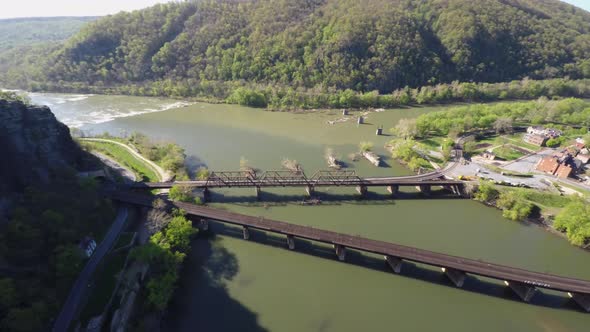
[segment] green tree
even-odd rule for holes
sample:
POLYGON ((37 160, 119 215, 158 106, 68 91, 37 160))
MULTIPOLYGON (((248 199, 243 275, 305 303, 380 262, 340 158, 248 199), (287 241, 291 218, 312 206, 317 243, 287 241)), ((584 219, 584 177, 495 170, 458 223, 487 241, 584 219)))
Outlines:
POLYGON ((395 127, 391 129, 392 133, 402 138, 407 139, 414 139, 419 133, 417 126, 417 122, 416 119, 401 119, 395 127))
POLYGON ((477 190, 474 195, 474 198, 479 201, 487 203, 490 203, 494 201, 498 198, 499 193, 492 182, 483 180, 480 180, 477 190))
POLYGON ((561 231, 565 231, 569 241, 573 244, 580 246, 586 244, 590 238, 590 206, 587 202, 580 198, 566 205, 555 218, 554 227, 561 231))
POLYGON ((55 249, 56 263, 55 267, 56 269, 56 275, 60 278, 72 279, 76 277, 82 267, 83 260, 81 250, 73 245, 68 245, 64 246, 60 246, 55 249))
POLYGON ((167 272, 161 276, 153 278, 149 281, 147 285, 148 293, 148 301, 153 305, 160 311, 165 310, 174 292, 176 284, 178 278, 176 270, 172 270, 167 272))
POLYGON ((498 198, 496 203, 499 208, 503 210, 503 216, 508 219, 515 221, 521 221, 529 217, 533 210, 533 204, 527 201, 523 196, 520 191, 514 190, 510 190, 501 192, 498 198))
POLYGON ((172 219, 168 225, 165 232, 166 237, 167 241, 173 249, 182 252, 187 252, 190 247, 190 243, 191 237, 197 232, 192 226, 191 222, 182 216, 177 216, 172 219))
POLYGON ((192 192, 192 188, 187 186, 177 185, 175 185, 170 189, 169 194, 169 198, 175 201, 188 202, 194 202, 194 198, 192 192))

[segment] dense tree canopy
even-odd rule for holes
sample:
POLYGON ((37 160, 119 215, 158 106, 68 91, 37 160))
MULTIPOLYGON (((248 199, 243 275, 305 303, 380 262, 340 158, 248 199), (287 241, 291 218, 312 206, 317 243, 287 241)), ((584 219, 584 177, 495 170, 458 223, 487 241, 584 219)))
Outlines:
MULTIPOLYGON (((349 93, 338 96, 339 106, 346 107, 355 93, 367 93, 365 99, 375 98, 369 92, 390 93, 398 89, 456 81, 497 82, 523 78, 590 77, 590 13, 556 0, 366 0, 269 0, 229 1, 215 0, 162 4, 143 10, 109 16, 89 24, 61 47, 25 52, 18 57, 0 56, 0 71, 7 71, 4 81, 34 88, 127 86, 122 92, 137 94, 232 97, 235 102, 257 105, 297 104, 301 91, 312 93, 331 93, 350 89, 349 93), (233 91, 241 85, 267 93, 262 95, 245 90, 233 91)), ((323 105, 336 103, 328 100, 315 101, 323 105)))
POLYGON ((50 17, 46 18, 27 18, 5 19, 0 19, 0 51, 22 46, 40 43, 64 41, 78 32, 84 24, 96 19, 95 17, 50 17))

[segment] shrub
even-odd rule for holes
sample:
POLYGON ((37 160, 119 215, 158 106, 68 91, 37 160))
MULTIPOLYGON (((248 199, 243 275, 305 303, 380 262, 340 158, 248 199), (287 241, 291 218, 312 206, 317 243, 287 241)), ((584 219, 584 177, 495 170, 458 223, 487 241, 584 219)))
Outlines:
POLYGON ((192 191, 190 187, 184 186, 175 185, 170 189, 169 194, 170 199, 175 200, 173 201, 190 202, 194 202, 194 199, 192 195, 192 191))
POLYGON ((480 182, 476 192, 474 195, 475 200, 482 201, 480 202, 490 203, 496 200, 498 197, 499 192, 496 189, 492 182, 488 181, 482 181, 484 180, 480 181, 480 182))

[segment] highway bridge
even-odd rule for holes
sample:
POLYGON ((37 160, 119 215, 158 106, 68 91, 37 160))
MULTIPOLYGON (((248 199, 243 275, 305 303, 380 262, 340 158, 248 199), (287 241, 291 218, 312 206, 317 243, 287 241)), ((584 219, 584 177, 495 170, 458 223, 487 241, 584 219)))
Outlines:
MULTIPOLYGON (((401 245, 304 226, 296 225, 260 217, 251 216, 180 202, 170 202, 173 206, 185 210, 188 215, 198 219, 201 228, 208 229, 208 220, 214 220, 243 227, 243 239, 249 239, 251 229, 253 229, 285 235, 288 248, 295 249, 295 237, 332 245, 339 260, 344 261, 346 257, 346 250, 351 249, 375 254, 382 255, 394 272, 400 273, 405 260, 438 267, 458 287, 462 287, 468 274, 487 277, 503 281, 510 288, 525 302, 529 302, 535 293, 537 288, 543 288, 565 292, 586 311, 590 313, 590 281, 576 279, 543 273, 535 272, 471 259, 448 255, 401 245)), ((135 205, 151 207, 155 197, 131 192, 115 192, 110 195, 114 200, 135 205)))

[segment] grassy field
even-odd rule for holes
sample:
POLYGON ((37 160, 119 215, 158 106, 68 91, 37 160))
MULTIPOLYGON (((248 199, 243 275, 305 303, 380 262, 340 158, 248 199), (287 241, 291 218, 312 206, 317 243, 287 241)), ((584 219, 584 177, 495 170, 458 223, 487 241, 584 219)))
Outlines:
POLYGON ((513 148, 509 143, 508 145, 502 146, 497 148, 493 150, 494 154, 501 159, 509 161, 517 159, 525 155, 524 153, 518 150, 513 148))
POLYGON ((550 215, 556 216, 566 205, 572 201, 572 198, 568 196, 562 196, 558 194, 545 191, 540 191, 535 189, 523 188, 508 188, 500 186, 495 187, 500 191, 518 191, 520 197, 536 206, 540 209, 540 213, 545 216, 550 215))
POLYGON ((529 150, 533 151, 537 151, 541 150, 541 147, 533 145, 523 141, 524 133, 518 133, 514 134, 498 136, 494 136, 488 137, 476 141, 477 144, 489 144, 489 147, 484 148, 487 149, 494 147, 508 144, 512 145, 529 150))
POLYGON ((156 172, 148 165, 131 154, 127 149, 115 144, 104 142, 99 142, 81 141, 80 144, 85 147, 91 150, 95 150, 115 159, 117 161, 134 172, 139 179, 149 182, 156 182, 160 180, 156 172))

